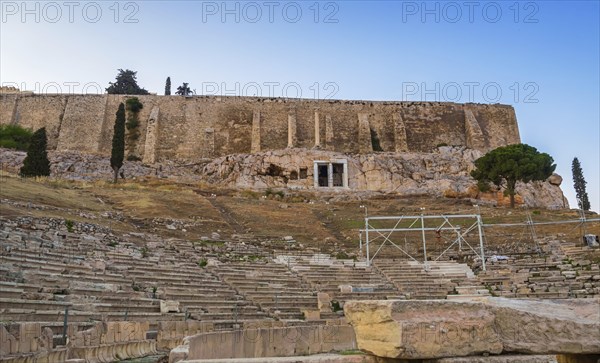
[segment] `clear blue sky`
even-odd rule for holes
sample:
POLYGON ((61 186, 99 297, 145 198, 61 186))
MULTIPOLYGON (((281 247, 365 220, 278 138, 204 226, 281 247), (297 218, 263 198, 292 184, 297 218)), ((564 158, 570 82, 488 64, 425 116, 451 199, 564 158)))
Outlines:
POLYGON ((382 100, 429 100, 512 104, 515 108, 523 141, 553 156, 558 164, 557 172, 564 177, 563 189, 573 208, 576 204, 570 169, 571 161, 576 155, 582 163, 593 210, 600 210, 600 51, 599 1, 452 2, 394 1, 303 1, 212 2, 188 1, 78 2, 69 6, 61 2, 37 2, 1 1, 0 82, 40 92, 69 92, 96 91, 96 84, 106 88, 120 67, 138 71, 138 83, 152 92, 163 93, 165 78, 170 75, 175 87, 185 81, 198 92, 249 95, 305 97, 382 100))

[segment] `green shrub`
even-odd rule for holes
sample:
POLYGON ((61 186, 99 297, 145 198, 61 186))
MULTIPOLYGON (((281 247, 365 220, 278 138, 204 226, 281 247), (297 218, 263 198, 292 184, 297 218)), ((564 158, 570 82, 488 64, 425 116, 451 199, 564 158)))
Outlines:
POLYGON ((66 227, 69 233, 72 233, 74 229, 74 222, 72 220, 66 219, 65 222, 66 227))
POLYGON ((350 258, 347 254, 346 252, 342 251, 341 251, 336 254, 336 259, 350 259, 350 258))
POLYGON ((199 267, 203 268, 207 266, 208 262, 206 259, 201 259, 198 263, 199 267))
POLYGON ((331 303, 331 305, 333 312, 337 312, 343 310, 343 308, 341 307, 339 302, 335 300, 332 300, 331 303))
POLYGON ((31 130, 21 127, 17 125, 0 125, 0 147, 14 149, 23 151, 27 151, 31 138, 33 134, 31 130))
POLYGON ((134 113, 138 113, 142 108, 143 110, 143 105, 136 96, 131 98, 126 99, 126 106, 128 111, 130 111, 134 113))
POLYGON ((126 123, 126 127, 129 131, 130 130, 137 128, 139 126, 139 122, 137 118, 130 118, 126 123))

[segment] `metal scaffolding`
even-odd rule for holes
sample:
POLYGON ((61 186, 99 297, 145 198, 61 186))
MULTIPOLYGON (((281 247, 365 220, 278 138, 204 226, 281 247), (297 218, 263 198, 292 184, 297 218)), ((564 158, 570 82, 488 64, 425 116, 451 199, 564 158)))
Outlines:
POLYGON ((413 261, 424 265, 425 270, 429 269, 429 261, 437 261, 456 244, 461 251, 465 243, 481 260, 482 270, 486 271, 486 266, 484 246, 484 228, 525 226, 530 231, 532 238, 538 250, 536 226, 566 224, 577 224, 585 229, 586 223, 600 222, 600 218, 587 219, 583 213, 579 219, 558 221, 534 222, 531 213, 527 213, 525 222, 513 223, 484 224, 480 214, 438 215, 422 215, 368 217, 365 207, 365 228, 360 230, 360 237, 359 241, 361 254, 363 250, 363 244, 366 248, 366 263, 370 266, 373 260, 380 252, 384 246, 389 245, 395 247, 413 261), (434 231, 437 235, 445 231, 450 231, 456 234, 451 244, 438 256, 434 259, 428 260, 426 232, 434 231), (394 233, 398 232, 420 232, 423 254, 421 262, 417 256, 413 256, 407 249, 402 247, 392 239, 394 233), (478 251, 465 238, 470 232, 476 232, 479 243, 478 251), (371 245, 373 241, 383 237, 383 241, 371 257, 371 245), (391 227, 379 228, 373 226, 374 221, 386 221, 394 226, 391 227), (457 224, 457 219, 470 220, 466 229, 457 224), (409 224, 403 228, 401 224, 409 224), (427 227, 425 221, 430 221, 427 227), (373 239, 373 233, 377 234, 373 239), (363 242, 363 232, 365 238, 363 242))
POLYGON ((427 247, 426 232, 432 232, 440 233, 443 231, 451 231, 457 234, 451 244, 436 258, 431 261, 436 261, 442 257, 446 252, 457 244, 461 249, 464 242, 482 261, 482 268, 485 272, 485 258, 483 240, 483 224, 480 215, 476 214, 448 215, 422 215, 404 216, 399 216, 365 217, 365 228, 361 232, 360 244, 362 249, 362 234, 364 231, 365 237, 366 255, 367 265, 370 266, 372 261, 386 244, 393 246, 416 262, 423 263, 425 269, 429 270, 429 264, 427 254, 427 247), (392 234, 398 232, 420 232, 423 251, 423 262, 420 261, 392 240, 392 234), (383 238, 383 242, 372 256, 370 254, 370 246, 373 239, 371 233, 376 233, 378 238, 383 238), (476 230, 479 241, 479 252, 466 240, 465 236, 476 230), (395 224, 392 228, 376 228, 370 223, 374 221, 387 221, 395 224), (469 227, 465 229, 453 222, 458 219, 465 220, 471 220, 469 227), (435 226, 426 227, 425 220, 432 222, 435 226), (398 227, 404 222, 406 223, 412 221, 408 227, 398 227))

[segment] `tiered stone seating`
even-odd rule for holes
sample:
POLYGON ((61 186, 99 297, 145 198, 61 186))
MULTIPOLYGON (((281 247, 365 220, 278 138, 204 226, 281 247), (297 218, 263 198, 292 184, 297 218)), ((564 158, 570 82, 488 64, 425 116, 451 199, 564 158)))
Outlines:
POLYGON ((562 242, 564 243, 560 243, 560 247, 564 255, 572 259, 584 259, 588 257, 592 251, 598 250, 598 248, 593 248, 586 246, 577 245, 574 243, 568 243, 562 242))
POLYGON ((345 301, 355 299, 365 300, 378 299, 392 299, 403 298, 396 287, 375 269, 367 266, 365 262, 360 262, 352 260, 340 260, 331 258, 329 254, 315 254, 308 256, 280 256, 277 261, 284 264, 289 263, 291 270, 295 272, 316 291, 328 294, 330 299, 338 302, 341 308, 345 301))
POLYGON ((224 324, 268 318, 267 314, 235 292, 231 287, 219 280, 218 276, 199 266, 195 257, 189 262, 182 262, 176 254, 195 253, 193 248, 186 249, 191 243, 177 245, 174 249, 162 249, 171 252, 157 257, 142 257, 139 248, 128 243, 119 243, 119 248, 111 248, 88 237, 84 240, 75 234, 65 233, 60 237, 47 232, 17 229, 12 231, 2 246, 0 278, 1 282, 0 305, 3 321, 62 322, 67 307, 69 323, 108 320, 159 321, 182 320, 187 317, 194 319, 212 321, 224 324), (161 312, 160 300, 176 300, 179 304, 179 312, 161 312))
POLYGON ((282 320, 293 319, 304 319, 303 310, 317 310, 317 297, 311 288, 305 284, 285 266, 266 261, 255 263, 229 263, 218 266, 214 271, 226 282, 232 286, 239 292, 255 303, 272 316, 282 320))
POLYGON ((208 270, 200 267, 195 263, 180 263, 176 265, 138 264, 127 272, 127 276, 140 285, 147 288, 156 289, 157 297, 167 300, 173 300, 179 302, 180 312, 186 312, 195 319, 203 321, 219 321, 234 320, 238 321, 260 319, 266 318, 267 314, 260 312, 257 306, 246 300, 243 296, 236 293, 229 285, 225 284, 214 274, 208 270))
POLYGON ((545 256, 547 257, 513 258, 507 260, 488 263, 486 272, 481 272, 478 276, 479 280, 491 290, 493 295, 514 298, 555 298, 588 297, 600 294, 600 272, 598 264, 593 264, 589 261, 585 260, 574 261, 567 258, 562 259, 558 256, 545 256))
POLYGON ((376 259, 373 267, 354 260, 340 260, 309 250, 296 250, 294 245, 279 241, 267 249, 243 236, 243 242, 212 240, 205 244, 178 239, 162 239, 156 236, 139 233, 118 237, 107 231, 76 234, 39 224, 23 225, 0 217, 0 321, 24 324, 17 329, 33 329, 49 340, 61 341, 64 316, 68 309, 68 337, 75 336, 85 330, 105 331, 98 322, 121 322, 126 320, 144 325, 136 341, 146 340, 145 334, 160 336, 166 345, 173 345, 190 332, 234 329, 257 323, 307 324, 303 320, 319 320, 340 317, 331 308, 352 299, 467 299, 492 294, 500 296, 523 298, 531 297, 554 298, 596 296, 600 288, 600 270, 598 264, 588 261, 585 248, 568 245, 550 247, 560 252, 544 257, 511 257, 510 261, 487 262, 487 270, 476 277, 467 265, 451 261, 429 262, 427 271, 422 264, 404 260, 376 259), (169 334, 160 335, 160 326, 169 327, 169 334), (280 254, 273 260, 268 256, 280 254))
POLYGON ((451 261, 442 261, 428 262, 429 270, 426 271, 424 265, 414 261, 400 260, 391 260, 379 259, 374 261, 374 266, 386 277, 395 284, 401 294, 405 294, 407 298, 416 299, 445 299, 448 294, 453 294, 457 286, 462 285, 469 286, 473 284, 478 284, 474 277, 473 273, 466 264, 461 264, 451 261))
POLYGON ((552 239, 539 239, 540 250, 539 254, 517 254, 507 256, 509 260, 493 261, 487 261, 487 272, 481 272, 478 276, 481 282, 487 286, 494 295, 517 298, 559 298, 590 297, 597 296, 600 292, 600 266, 589 259, 600 250, 552 239))

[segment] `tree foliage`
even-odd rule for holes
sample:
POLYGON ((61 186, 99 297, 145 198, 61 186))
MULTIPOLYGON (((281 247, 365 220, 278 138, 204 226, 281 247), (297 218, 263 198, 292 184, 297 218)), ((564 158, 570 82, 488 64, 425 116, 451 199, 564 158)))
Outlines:
POLYGON ((554 171, 556 166, 552 157, 545 153, 541 153, 535 148, 526 144, 515 144, 494 149, 475 161, 476 169, 471 172, 471 176, 478 181, 480 188, 485 185, 492 183, 499 187, 505 187, 505 193, 510 196, 510 201, 511 207, 514 207, 515 201, 515 192, 516 182, 519 181, 526 183, 532 181, 547 179, 554 171))
POLYGON ((177 89, 176 94, 178 95, 187 96, 192 94, 192 92, 189 86, 189 83, 183 83, 181 87, 180 85, 177 89))
POLYGON ((47 154, 47 137, 45 128, 42 128, 33 133, 30 141, 26 158, 24 160, 23 166, 20 170, 20 175, 24 177, 50 176, 50 163, 47 154))
POLYGON ((116 114, 116 118, 114 126, 114 130, 112 142, 112 147, 110 163, 112 168, 114 172, 114 182, 117 183, 118 173, 123 164, 124 159, 125 147, 125 118, 126 120, 125 111, 125 105, 122 103, 120 103, 118 110, 116 114))
POLYGON ((19 150, 23 151, 27 151, 29 146, 30 141, 33 134, 31 130, 21 127, 17 125, 0 125, 0 147, 19 150))
POLYGON ((170 77, 167 77, 165 87, 165 95, 171 95, 171 81, 170 77))
POLYGON ((586 185, 587 183, 584 178, 582 170, 581 165, 577 157, 575 157, 572 162, 572 171, 574 186, 576 192, 577 200, 579 208, 585 211, 589 211, 591 207, 586 189, 586 185))
POLYGON ((149 92, 137 84, 137 72, 128 69, 124 70, 119 68, 116 78, 116 82, 109 82, 109 86, 106 90, 108 94, 115 94, 138 95, 148 95, 149 92))

